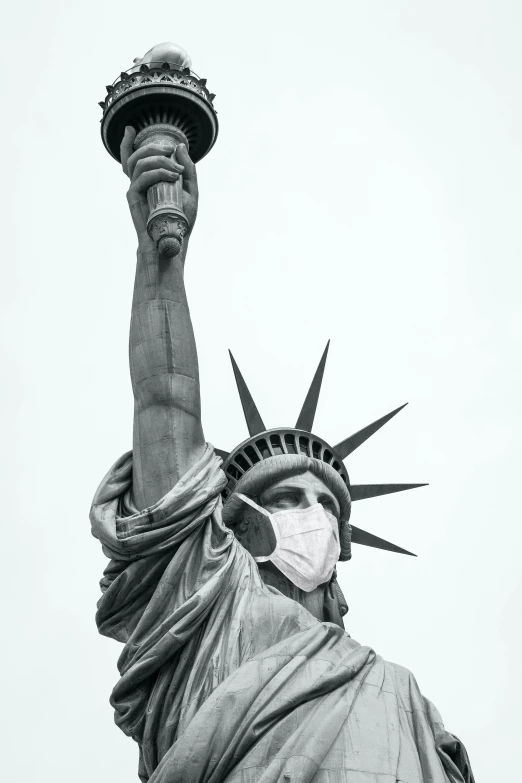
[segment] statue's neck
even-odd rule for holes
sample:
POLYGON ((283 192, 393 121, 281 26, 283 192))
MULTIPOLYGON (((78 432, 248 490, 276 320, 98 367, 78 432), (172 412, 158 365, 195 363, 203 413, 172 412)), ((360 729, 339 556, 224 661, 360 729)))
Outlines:
POLYGON ((321 585, 310 592, 306 592, 300 589, 284 576, 280 570, 270 562, 258 563, 259 571, 264 583, 275 588, 284 595, 294 600, 308 610, 314 617, 320 621, 325 621, 324 603, 325 599, 325 585, 321 585))

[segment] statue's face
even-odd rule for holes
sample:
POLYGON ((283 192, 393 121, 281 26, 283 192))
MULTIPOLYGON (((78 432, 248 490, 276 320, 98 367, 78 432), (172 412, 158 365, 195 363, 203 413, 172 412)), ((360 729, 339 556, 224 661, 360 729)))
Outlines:
MULTIPOLYGON (((330 489, 317 477, 311 471, 276 482, 263 491, 255 501, 270 513, 299 509, 305 509, 320 503, 327 513, 339 521, 341 507, 330 489)), ((235 527, 235 535, 245 548, 255 557, 269 557, 276 547, 276 537, 270 520, 258 510, 244 504, 241 521, 235 527)), ((260 574, 264 582, 306 607, 309 612, 319 620, 323 620, 324 602, 324 589, 325 585, 321 585, 309 593, 305 592, 292 583, 271 561, 258 563, 260 574)))
POLYGON ((308 472, 292 477, 286 478, 272 485, 263 492, 260 497, 260 504, 270 513, 296 508, 307 508, 318 503, 323 505, 324 509, 331 514, 338 520, 340 515, 340 506, 330 489, 316 476, 312 472, 308 472))
MULTIPOLYGON (((259 505, 271 513, 293 509, 305 509, 320 503, 329 514, 339 521, 340 511, 339 503, 329 488, 311 472, 308 472, 276 482, 263 491, 257 500, 259 505)), ((271 523, 266 516, 244 504, 242 511, 242 518, 235 528, 236 537, 249 552, 255 557, 270 555, 274 551, 276 544, 276 539, 271 523)))

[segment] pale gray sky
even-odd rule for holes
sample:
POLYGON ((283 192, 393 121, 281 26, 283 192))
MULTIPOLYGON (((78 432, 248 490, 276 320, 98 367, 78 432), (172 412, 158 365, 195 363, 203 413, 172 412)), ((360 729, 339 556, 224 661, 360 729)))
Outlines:
POLYGON ((185 47, 216 97, 221 127, 217 145, 199 167, 201 206, 188 257, 188 289, 199 348, 206 436, 220 448, 229 449, 247 436, 226 350, 232 348, 268 426, 293 425, 326 340, 332 340, 315 431, 333 443, 408 400, 410 405, 346 462, 353 481, 430 481, 429 488, 356 504, 352 522, 418 553, 417 560, 355 546, 353 560, 338 570, 350 607, 346 625, 352 636, 413 671, 422 689, 469 750, 477 781, 510 780, 519 764, 521 542, 519 501, 522 310, 520 298, 522 135, 522 6, 506 0, 331 2, 201 2, 186 4, 28 2, 5 10, 1 47, 3 102, 2 277, 4 534, 2 609, 3 777, 15 781, 125 783, 137 779, 137 747, 114 726, 108 697, 117 677, 118 644, 97 635, 93 616, 104 559, 89 531, 88 512, 93 492, 109 465, 131 445, 132 401, 127 362, 127 340, 136 242, 125 202, 126 179, 102 146, 98 131, 105 86, 154 44, 171 39, 185 47))

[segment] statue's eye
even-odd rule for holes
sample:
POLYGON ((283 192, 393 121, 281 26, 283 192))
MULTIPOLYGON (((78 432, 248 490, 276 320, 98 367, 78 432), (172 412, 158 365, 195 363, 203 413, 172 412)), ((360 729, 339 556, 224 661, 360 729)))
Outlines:
POLYGON ((282 508, 285 508, 297 506, 299 504, 299 500, 298 496, 294 493, 289 492, 278 495, 272 500, 272 504, 282 508))

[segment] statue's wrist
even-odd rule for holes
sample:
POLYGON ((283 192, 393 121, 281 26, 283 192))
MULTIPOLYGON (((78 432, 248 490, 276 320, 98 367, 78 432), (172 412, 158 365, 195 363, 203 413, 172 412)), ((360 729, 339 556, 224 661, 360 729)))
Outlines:
POLYGON ((148 234, 145 229, 142 233, 138 233, 138 254, 150 253, 154 253, 158 254, 155 244, 148 234))

